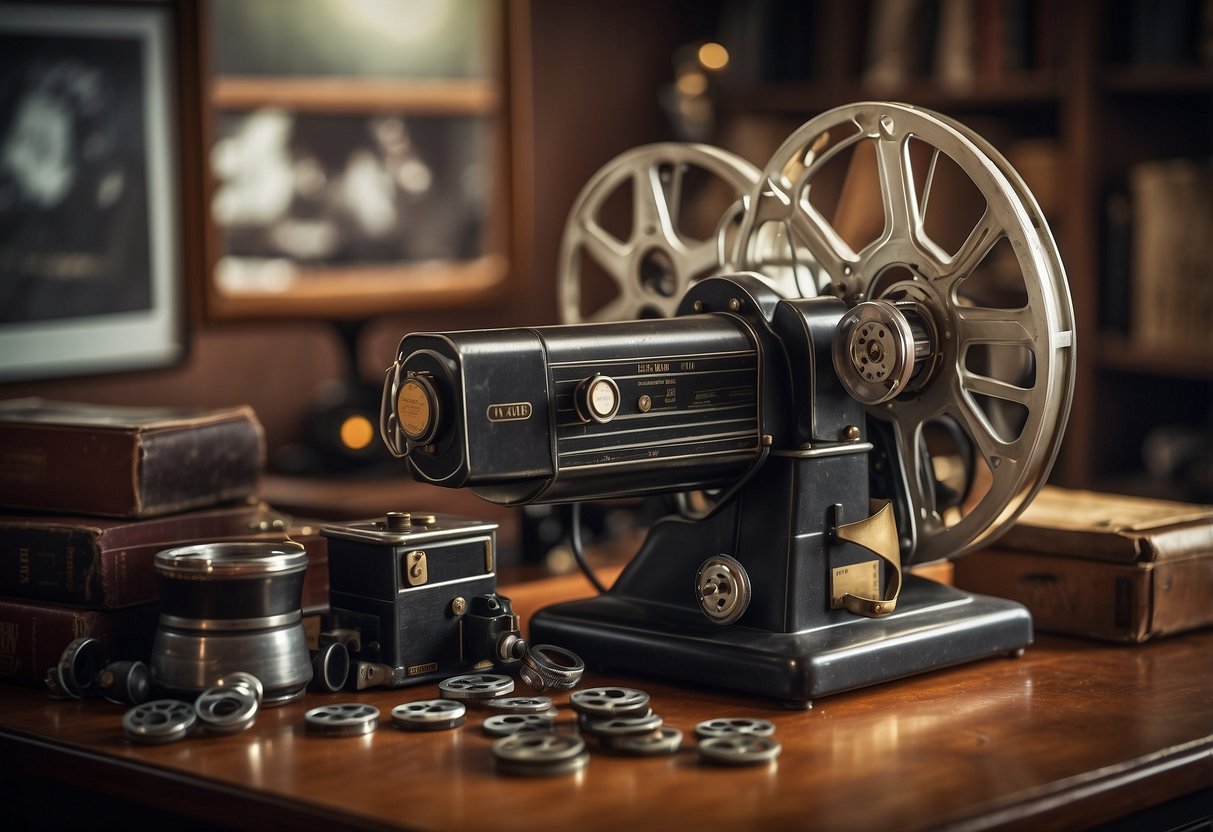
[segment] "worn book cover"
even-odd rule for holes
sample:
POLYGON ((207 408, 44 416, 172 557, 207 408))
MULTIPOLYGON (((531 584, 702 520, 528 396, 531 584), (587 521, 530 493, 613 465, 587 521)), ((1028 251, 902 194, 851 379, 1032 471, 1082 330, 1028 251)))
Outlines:
POLYGON ((1203 554, 1213 555, 1213 506, 1068 489, 1045 486, 999 543, 1000 548, 1095 559, 1126 564, 1161 561, 1203 554))
POLYGON ((305 584, 308 604, 327 603, 327 552, 322 536, 311 526, 292 525, 290 519, 260 503, 250 503, 142 520, 30 515, 0 515, 0 595, 93 608, 114 608, 156 600, 159 594, 154 569, 154 555, 161 550, 194 544, 241 540, 258 541, 279 541, 291 538, 303 543, 309 552, 309 579, 305 584))
POLYGON ((976 552, 955 561, 954 583, 965 590, 1017 600, 1030 610, 1037 630, 1132 643, 1213 625, 1213 553, 1156 562, 1118 563, 1005 549, 1000 542, 999 547, 976 552))
POLYGON ((255 493, 265 460, 264 430, 249 406, 212 409, 129 407, 56 402, 32 398, 0 402, 0 507, 119 517, 150 517, 244 499, 255 493))
POLYGON ((118 610, 86 610, 51 604, 0 598, 0 678, 32 685, 43 685, 49 668, 56 665, 65 647, 75 638, 85 636, 97 637, 102 643, 108 658, 148 660, 158 621, 158 604, 146 604, 118 610))

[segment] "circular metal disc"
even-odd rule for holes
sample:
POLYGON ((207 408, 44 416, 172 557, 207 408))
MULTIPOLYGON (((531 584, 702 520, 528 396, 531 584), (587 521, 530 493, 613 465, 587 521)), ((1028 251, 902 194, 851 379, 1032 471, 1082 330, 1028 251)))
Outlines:
POLYGON ((584 732, 601 738, 608 737, 631 736, 651 733, 660 729, 664 723, 661 716, 653 713, 650 708, 647 714, 635 716, 600 718, 597 719, 583 716, 579 724, 584 732))
POLYGON ((639 756, 655 756, 673 754, 680 749, 683 735, 681 731, 671 726, 664 726, 648 734, 615 736, 604 735, 600 739, 610 750, 625 754, 639 756))
POLYGON ((442 697, 461 700, 485 700, 505 696, 514 690, 514 682, 511 677, 499 674, 466 674, 448 678, 439 683, 439 689, 442 697))
POLYGON ((565 227, 559 261, 558 298, 562 323, 627 320, 647 317, 672 317, 685 290, 698 279, 731 269, 731 237, 758 180, 759 171, 747 161, 718 148, 700 144, 664 143, 636 147, 612 159, 587 182, 574 204, 565 227), (695 202, 717 196, 728 206, 708 237, 688 233, 684 202, 692 169, 709 176, 703 194, 695 193, 695 202), (591 312, 583 314, 583 258, 590 258, 610 280, 615 296, 591 312), (618 237, 604 227, 603 210, 612 196, 631 190, 627 232, 618 237))
POLYGON ((253 692, 259 705, 264 697, 264 687, 259 678, 252 674, 244 671, 236 671, 222 676, 214 684, 219 687, 245 686, 253 692))
POLYGON ((182 739, 191 731, 198 719, 193 704, 171 699, 161 699, 141 704, 129 709, 123 716, 124 735, 130 741, 142 744, 162 744, 182 739))
POLYGON ((338 737, 357 736, 367 734, 376 730, 380 712, 376 707, 359 703, 342 703, 321 706, 310 710, 305 714, 305 725, 308 731, 319 736, 338 737))
POLYGON ((637 715, 649 708, 649 695, 644 691, 622 687, 596 687, 574 692, 570 697, 569 704, 577 712, 594 718, 637 715))
POLYGON ((819 274, 818 292, 836 294, 853 304, 865 299, 912 300, 928 308, 938 333, 938 362, 926 383, 885 403, 868 407, 870 433, 894 474, 878 481, 875 496, 894 500, 904 563, 959 556, 992 541, 1023 510, 1045 480, 1057 454, 1072 397, 1075 357, 1072 303, 1056 245, 1039 208, 1020 177, 991 145, 968 129, 939 114, 901 104, 866 102, 835 108, 806 123, 787 139, 768 163, 738 231, 740 267, 761 269, 761 239, 772 227, 810 255, 819 274), (829 187, 826 172, 849 152, 854 171, 828 219, 813 187, 829 187), (884 215, 870 240, 846 224, 842 202, 884 215), (939 242, 961 215, 947 200, 985 203, 946 246, 939 242), (940 471, 956 458, 967 475, 962 483, 941 488, 940 471), (1002 242, 998 258, 990 254, 1002 242))
POLYGON ((238 733, 250 727, 254 724, 259 708, 259 702, 256 692, 248 682, 208 688, 196 698, 194 705, 198 720, 212 733, 225 734, 238 733))
POLYGON ((540 768, 551 765, 565 763, 575 759, 585 752, 585 741, 581 737, 568 734, 546 733, 524 733, 505 737, 495 741, 492 746, 492 753, 497 760, 540 768))
POLYGON ((698 741, 698 748, 702 757, 710 762, 728 765, 750 765, 771 762, 777 758, 781 750, 781 744, 772 738, 749 735, 737 735, 733 736, 712 737, 698 741))
MULTIPOLYGON (((516 761, 498 757, 496 765, 499 773, 515 776, 528 777, 555 776, 571 774, 584 770, 588 765, 591 756, 588 751, 584 751, 573 757, 553 763, 539 764, 516 761)), ((536 736, 534 735, 519 735, 523 736, 536 736)))
POLYGON ((725 717, 706 720, 699 723, 695 726, 695 735, 701 739, 715 737, 746 735, 769 737, 775 733, 775 726, 770 722, 762 719, 725 717))
POLYGON ((481 728, 487 736, 503 737, 523 733, 546 733, 554 730, 554 719, 550 715, 537 713, 517 713, 513 714, 497 714, 486 717, 481 728))
POLYGON ((546 696, 518 696, 514 697, 505 697, 488 701, 485 704, 486 709, 503 713, 547 713, 555 711, 553 700, 546 696))
POLYGON ((447 729, 461 726, 466 720, 466 706, 461 702, 450 699, 430 699, 400 704, 393 708, 390 715, 394 725, 401 729, 418 731, 447 729))

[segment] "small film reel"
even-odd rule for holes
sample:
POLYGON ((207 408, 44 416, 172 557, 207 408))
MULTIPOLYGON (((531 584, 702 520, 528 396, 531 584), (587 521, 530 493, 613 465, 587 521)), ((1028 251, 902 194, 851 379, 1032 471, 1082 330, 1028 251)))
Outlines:
POLYGON ((197 715, 194 707, 191 703, 170 699, 162 699, 143 703, 130 709, 124 714, 123 723, 124 735, 128 741, 144 745, 169 743, 182 739, 188 735, 197 722, 197 715))
POLYGON ((671 726, 664 726, 649 733, 630 735, 604 735, 599 738, 603 745, 611 751, 631 756, 659 756, 673 754, 680 749, 683 736, 681 731, 671 726))
POLYGON ((699 753, 704 760, 715 764, 736 766, 757 765, 772 762, 778 757, 781 751, 781 744, 773 738, 739 734, 730 736, 711 737, 699 741, 698 746, 699 753))
POLYGON ((574 692, 570 697, 569 704, 574 710, 591 718, 606 718, 642 715, 649 710, 649 694, 640 690, 623 687, 596 687, 574 692))
POLYGON ((499 772, 516 776, 554 776, 574 773, 583 770, 588 764, 590 755, 582 738, 567 734, 545 733, 524 733, 505 737, 495 741, 491 747, 499 772))
POLYGON ((514 682, 511 677, 499 674, 465 674, 448 678, 439 683, 439 689, 442 697, 459 700, 487 700, 505 696, 514 690, 514 682))
POLYGON ((583 715, 578 723, 582 731, 600 738, 613 737, 632 736, 652 733, 660 729, 663 724, 663 718, 648 709, 647 713, 634 716, 622 716, 603 718, 594 718, 583 715))
POLYGON ((246 683, 211 687, 201 693, 196 699, 194 705, 198 720, 211 734, 234 734, 250 728, 255 722, 259 708, 259 700, 256 689, 246 683))
POLYGON ((554 714, 556 710, 553 700, 547 696, 518 696, 516 697, 506 697, 486 701, 485 706, 487 710, 503 713, 547 713, 554 714))
POLYGON ((358 736, 371 733, 376 730, 380 713, 377 707, 359 703, 342 703, 321 706, 310 710, 305 714, 305 727, 310 734, 327 737, 341 737, 358 736))
POLYGON ((488 717, 483 721, 482 732, 488 736, 501 737, 524 733, 549 733, 553 731, 555 723, 554 718, 548 714, 538 713, 517 713, 513 714, 496 714, 488 717))
POLYGON ((774 724, 766 720, 752 718, 734 717, 722 717, 702 721, 695 726, 695 734, 700 739, 729 736, 748 735, 763 737, 773 736, 775 732, 774 724))
POLYGON ((397 728, 414 731, 429 731, 449 729, 463 725, 466 720, 466 706, 461 702, 451 699, 431 699, 400 704, 393 708, 390 715, 393 723, 397 728))

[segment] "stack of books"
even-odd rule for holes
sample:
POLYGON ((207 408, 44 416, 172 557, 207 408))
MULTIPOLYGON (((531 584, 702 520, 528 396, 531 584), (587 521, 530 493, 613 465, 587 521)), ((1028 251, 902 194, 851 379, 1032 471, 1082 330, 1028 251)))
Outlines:
MULTIPOLYGON (((23 399, 0 402, 0 678, 40 685, 68 642, 85 635, 100 638, 112 658, 148 658, 158 618, 158 588, 153 564, 156 552, 180 546, 227 540, 301 540, 312 555, 324 539, 270 509, 256 497, 266 455, 263 429, 249 406, 202 410, 88 405, 23 399)), ((305 591, 305 602, 321 606, 327 604, 326 557, 314 558, 318 576, 305 591)))
POLYGON ((1029 607, 1038 630, 1132 643, 1213 625, 1213 506, 1046 487, 1007 533, 992 547, 958 559, 954 567, 954 583, 966 590, 1014 599, 1029 607))

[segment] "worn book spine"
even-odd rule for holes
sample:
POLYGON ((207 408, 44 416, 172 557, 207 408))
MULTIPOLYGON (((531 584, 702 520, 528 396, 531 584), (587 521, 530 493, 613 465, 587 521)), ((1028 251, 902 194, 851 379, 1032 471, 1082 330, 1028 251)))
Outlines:
POLYGON ((91 636, 101 640, 107 656, 114 659, 131 659, 148 660, 158 620, 158 605, 144 605, 118 610, 97 611, 0 598, 0 678, 27 684, 43 685, 48 668, 56 665, 65 647, 76 637, 91 636))
POLYGON ((239 408, 225 416, 212 419, 201 418, 162 427, 118 428, 11 422, 0 425, 0 506, 116 517, 150 517, 242 499, 255 492, 265 457, 263 429, 250 408, 239 408))
POLYGON ((194 543, 236 539, 284 539, 287 532, 284 519, 258 502, 243 505, 196 511, 148 520, 118 520, 29 515, 21 516, 0 516, 0 595, 94 608, 115 608, 158 599, 158 589, 154 572, 154 554, 164 549, 194 543))
POLYGON ((1120 564, 991 548, 967 556, 956 561, 954 579, 957 586, 970 591, 1012 599, 1025 605, 1031 611, 1037 630, 1134 643, 1213 624, 1213 556, 1193 557, 1156 563, 1120 564))

